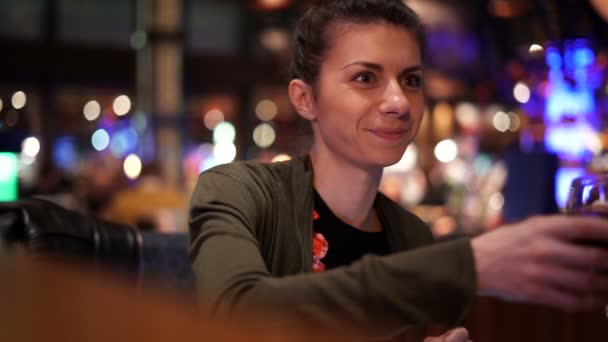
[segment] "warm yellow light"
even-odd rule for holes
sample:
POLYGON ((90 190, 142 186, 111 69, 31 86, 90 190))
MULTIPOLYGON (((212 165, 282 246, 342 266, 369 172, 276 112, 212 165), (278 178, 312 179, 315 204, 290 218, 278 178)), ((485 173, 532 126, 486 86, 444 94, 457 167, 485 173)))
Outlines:
POLYGON ((488 205, 495 211, 499 211, 503 208, 504 204, 504 198, 502 194, 500 193, 494 193, 489 199, 488 205))
POLYGON ((434 150, 435 157, 441 162, 446 163, 453 161, 457 156, 458 152, 458 148, 455 142, 451 139, 447 139, 442 141, 437 144, 434 150))
POLYGON ((282 8, 288 5, 289 4, 289 0, 258 0, 261 7, 268 9, 277 9, 282 8))
POLYGON ((132 180, 136 179, 140 176, 142 169, 142 164, 141 160, 138 156, 134 154, 129 154, 125 159, 123 165, 123 169, 125 174, 128 178, 132 180))
POLYGON ((518 114, 510 112, 509 114, 510 120, 510 124, 509 131, 514 132, 516 132, 521 126, 521 120, 518 114))
POLYGON ((83 114, 85 118, 89 121, 92 121, 98 118, 101 112, 101 109, 100 105, 97 101, 93 100, 86 103, 83 109, 83 114))
POLYGON ((236 150, 236 146, 231 142, 221 142, 214 145, 213 152, 213 156, 218 163, 220 164, 232 162, 235 159, 237 151, 236 150))
POLYGON ((113 105, 113 109, 114 111, 118 116, 122 116, 126 114, 130 111, 131 107, 131 101, 129 97, 125 95, 120 95, 114 100, 113 105))
POLYGON ((465 127, 475 127, 479 125, 481 121, 481 115, 479 110, 474 104, 467 102, 463 102, 458 104, 455 108, 455 117, 459 124, 465 127))
POLYGON ((280 162, 287 161, 292 159, 291 156, 290 156, 286 154, 279 154, 272 158, 271 162, 280 162))
POLYGON ((276 137, 276 133, 274 129, 270 124, 266 123, 262 123, 255 128, 253 134, 253 139, 256 145, 262 148, 267 148, 271 146, 275 141, 276 137))
POLYGON ((523 82, 519 82, 514 86, 513 93, 513 94, 516 100, 520 103, 524 104, 528 102, 530 98, 531 94, 529 87, 524 83, 523 82))
POLYGON ((538 44, 532 44, 529 48, 529 53, 533 54, 542 53, 544 50, 542 46, 538 44))
POLYGON ((12 95, 11 99, 11 103, 14 109, 20 109, 25 106, 27 102, 27 98, 26 94, 22 91, 17 91, 12 95))
POLYGON ((40 143, 38 139, 34 137, 27 137, 22 143, 22 148, 21 153, 29 157, 36 157, 40 151, 40 143))
POLYGON ((269 100, 261 100, 257 105, 255 111, 258 118, 263 121, 269 121, 273 119, 276 115, 277 113, 277 107, 275 103, 273 101, 269 100))
POLYGON ((203 119, 205 127, 209 129, 210 130, 214 130, 216 126, 224 121, 224 114, 221 110, 217 109, 212 109, 205 114, 203 119))
POLYGON ((501 132, 505 132, 510 128, 511 124, 511 119, 509 115, 501 111, 498 111, 494 116, 492 122, 494 128, 501 132))

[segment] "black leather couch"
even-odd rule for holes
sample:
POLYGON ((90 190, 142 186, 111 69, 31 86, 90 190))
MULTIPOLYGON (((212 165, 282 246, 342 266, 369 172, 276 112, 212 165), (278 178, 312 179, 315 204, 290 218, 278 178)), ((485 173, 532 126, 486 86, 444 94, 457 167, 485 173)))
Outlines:
POLYGON ((58 257, 93 263, 103 266, 111 270, 132 276, 139 286, 150 285, 167 287, 181 291, 191 292, 195 288, 188 254, 189 242, 187 234, 166 234, 143 231, 125 225, 108 222, 70 210, 65 209, 49 201, 36 198, 29 198, 7 203, 0 203, 0 244, 6 248, 22 245, 32 254, 38 257, 58 257))

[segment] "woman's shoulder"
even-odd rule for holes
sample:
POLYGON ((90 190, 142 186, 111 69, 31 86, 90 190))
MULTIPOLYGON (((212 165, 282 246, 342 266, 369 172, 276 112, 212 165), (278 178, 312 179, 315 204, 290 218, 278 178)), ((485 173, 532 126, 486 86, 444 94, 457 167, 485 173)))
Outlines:
POLYGON ((276 185, 286 183, 290 183, 293 179, 302 181, 311 177, 312 173, 311 169, 308 165, 308 157, 303 156, 293 158, 287 161, 267 163, 253 160, 243 161, 237 161, 216 166, 205 171, 201 174, 200 178, 229 178, 242 184, 263 185, 276 185))

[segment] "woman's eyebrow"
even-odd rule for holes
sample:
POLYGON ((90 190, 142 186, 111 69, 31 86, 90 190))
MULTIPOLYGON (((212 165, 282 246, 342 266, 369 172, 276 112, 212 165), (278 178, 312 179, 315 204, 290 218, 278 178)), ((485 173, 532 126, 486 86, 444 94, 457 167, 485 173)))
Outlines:
POLYGON ((409 73, 411 72, 422 71, 423 69, 422 65, 414 65, 409 67, 408 67, 403 70, 402 73, 409 73))
MULTIPOLYGON (((348 64, 341 69, 345 69, 351 66, 356 65, 363 66, 370 69, 375 70, 380 72, 384 70, 383 66, 379 64, 370 62, 362 61, 355 61, 355 62, 348 64)), ((422 65, 414 65, 407 67, 402 70, 402 73, 405 73, 419 71, 423 69, 422 65)))
POLYGON ((354 62, 349 64, 343 67, 342 69, 346 69, 346 68, 354 65, 358 65, 363 66, 370 69, 378 71, 382 71, 385 69, 379 64, 369 62, 361 61, 356 61, 354 62))

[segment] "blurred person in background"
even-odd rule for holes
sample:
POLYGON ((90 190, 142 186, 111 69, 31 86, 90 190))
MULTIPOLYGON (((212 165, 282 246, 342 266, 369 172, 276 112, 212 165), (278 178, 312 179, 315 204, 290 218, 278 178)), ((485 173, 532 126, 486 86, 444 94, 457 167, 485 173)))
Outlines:
MULTIPOLYGON (((557 216, 533 218, 474 237, 434 244, 430 230, 421 220, 378 191, 383 168, 397 162, 417 134, 424 110, 423 81, 423 28, 417 15, 399 0, 337 0, 315 2, 296 27, 289 96, 297 112, 312 124, 314 139, 311 154, 280 163, 239 162, 220 166, 202 173, 192 197, 189 217, 192 263, 202 301, 217 315, 236 314, 244 310, 257 310, 272 314, 278 326, 299 324, 366 339, 396 336, 410 325, 432 322, 453 326, 459 325, 476 295, 485 294, 507 299, 545 304, 568 310, 587 310, 601 308, 608 300, 608 274, 592 271, 608 267, 608 251, 572 243, 580 239, 608 240, 608 222, 593 218, 557 216)), ((469 335, 464 328, 455 328, 438 337, 428 337, 426 341, 466 341, 469 335)))
POLYGON ((171 187, 164 181, 157 166, 152 164, 145 167, 135 185, 129 188, 123 189, 116 192, 102 214, 108 220, 138 227, 139 229, 157 231, 167 233, 174 233, 178 231, 178 227, 185 227, 185 220, 187 204, 187 198, 182 191, 171 187))

